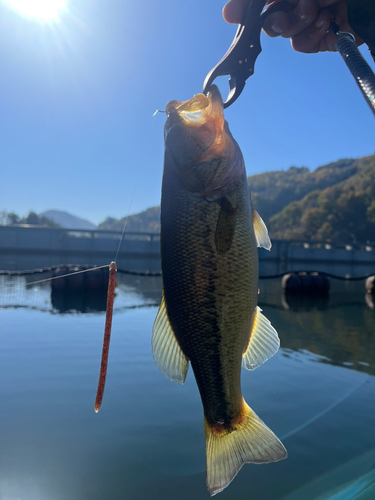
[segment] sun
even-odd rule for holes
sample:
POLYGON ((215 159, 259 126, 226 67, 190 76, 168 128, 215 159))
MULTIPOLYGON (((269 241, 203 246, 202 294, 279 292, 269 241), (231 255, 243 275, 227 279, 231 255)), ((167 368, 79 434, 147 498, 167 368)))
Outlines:
POLYGON ((66 9, 66 5, 65 0, 4 0, 6 4, 7 4, 22 14, 26 16, 44 21, 54 21, 58 20, 60 13, 66 9))

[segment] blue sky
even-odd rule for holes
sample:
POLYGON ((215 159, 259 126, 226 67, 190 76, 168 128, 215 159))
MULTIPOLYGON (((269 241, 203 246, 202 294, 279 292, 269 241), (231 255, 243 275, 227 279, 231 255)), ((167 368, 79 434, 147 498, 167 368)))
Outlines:
MULTIPOLYGON (((97 223, 109 216, 118 218, 159 204, 163 161, 163 129, 165 114, 152 115, 157 108, 163 109, 170 99, 185 100, 200 92, 206 74, 225 53, 237 28, 225 23, 220 12, 225 3, 215 0, 146 0, 139 2, 124 0, 65 0, 66 9, 60 13, 59 21, 47 23, 24 16, 0 0, 0 208, 24 215, 30 210, 40 212, 49 209, 64 210, 97 223)), ((230 127, 244 154, 248 174, 287 168, 292 165, 314 168, 337 159, 369 155, 375 152, 374 119, 347 68, 337 53, 307 55, 294 52, 288 40, 270 38, 262 34, 263 51, 257 61, 254 75, 249 79, 240 99, 225 112, 230 127)), ((224 78, 219 85, 223 93, 228 91, 224 78)), ((362 51, 369 62, 365 46, 362 51)))

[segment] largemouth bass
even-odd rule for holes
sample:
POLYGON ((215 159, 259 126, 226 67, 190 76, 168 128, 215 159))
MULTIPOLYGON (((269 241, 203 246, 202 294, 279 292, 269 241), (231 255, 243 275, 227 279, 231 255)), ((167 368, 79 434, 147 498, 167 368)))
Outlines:
POLYGON ((251 204, 243 156, 238 145, 232 136, 223 115, 223 103, 218 89, 213 86, 208 96, 198 94, 186 102, 170 101, 166 107, 167 119, 164 130, 165 152, 161 207, 161 255, 163 279, 163 293, 160 308, 154 324, 152 342, 153 356, 158 367, 169 379, 184 384, 190 361, 199 390, 203 406, 206 445, 207 485, 211 496, 222 491, 233 479, 245 462, 268 463, 286 458, 287 453, 281 442, 244 401, 240 386, 241 366, 252 370, 270 358, 279 348, 278 334, 257 306, 258 290, 258 245, 270 249, 271 245, 266 226, 251 204))

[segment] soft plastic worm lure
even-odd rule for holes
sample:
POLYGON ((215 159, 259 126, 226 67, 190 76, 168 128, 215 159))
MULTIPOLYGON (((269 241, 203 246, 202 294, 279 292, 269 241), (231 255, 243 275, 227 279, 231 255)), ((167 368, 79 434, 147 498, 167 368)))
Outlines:
POLYGON ((114 297, 117 267, 115 262, 111 262, 109 268, 109 279, 107 297, 106 314, 104 335, 103 342, 102 354, 100 371, 95 403, 94 409, 96 413, 100 410, 103 398, 106 379, 110 341, 112 321, 114 297))

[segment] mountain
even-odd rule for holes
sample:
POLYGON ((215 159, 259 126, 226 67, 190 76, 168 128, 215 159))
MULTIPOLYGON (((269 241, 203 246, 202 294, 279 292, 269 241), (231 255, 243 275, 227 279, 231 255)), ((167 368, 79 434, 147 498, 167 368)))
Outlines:
POLYGON ((77 229, 86 230, 84 229, 93 230, 97 227, 92 223, 84 219, 82 219, 69 213, 64 211, 52 210, 48 210, 39 214, 39 216, 46 217, 51 220, 60 225, 61 227, 71 229, 77 229))
POLYGON ((338 243, 375 241, 375 155, 351 160, 354 174, 344 180, 324 189, 314 189, 301 199, 288 204, 281 211, 270 218, 268 226, 273 238, 278 239, 303 239, 309 241, 316 241, 323 240, 338 243))
POLYGON ((358 167, 354 160, 350 159, 344 159, 322 166, 311 171, 306 167, 291 167, 286 171, 271 171, 247 177, 248 179, 253 204, 264 220, 267 223, 270 217, 279 212, 291 202, 300 200, 308 193, 315 190, 321 190, 334 185, 356 174, 358 167))
MULTIPOLYGON (((253 204, 267 224, 272 238, 277 239, 302 239, 306 241, 323 240, 340 243, 375 241, 375 155, 355 159, 343 159, 322 166, 311 171, 306 167, 291 167, 285 171, 275 171, 249 176, 248 180, 253 204)), ((160 207, 153 207, 141 213, 129 216, 126 231, 159 232, 160 207)), ((125 219, 116 219, 108 218, 99 225, 99 229, 113 229, 122 231, 125 219)))
POLYGON ((108 217, 107 219, 98 225, 98 229, 102 229, 122 231, 127 218, 126 227, 126 232, 139 232, 158 233, 160 230, 160 207, 152 207, 140 213, 128 216, 121 219, 116 219, 108 217))

